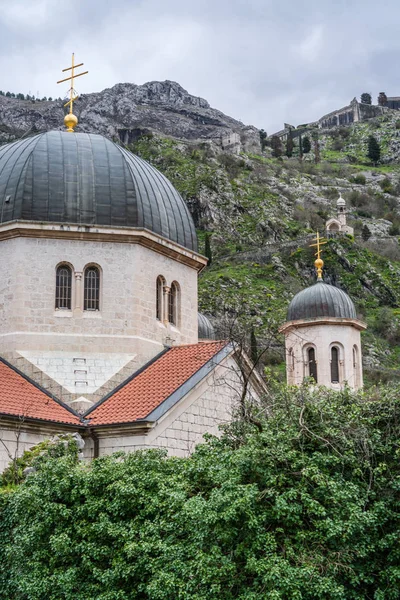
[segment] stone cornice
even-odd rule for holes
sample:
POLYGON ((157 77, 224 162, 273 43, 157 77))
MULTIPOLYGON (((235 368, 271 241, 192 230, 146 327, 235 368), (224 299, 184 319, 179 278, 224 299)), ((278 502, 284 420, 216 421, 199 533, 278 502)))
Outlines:
POLYGON ((13 221, 0 225, 0 241, 20 237, 51 239, 61 239, 102 242, 137 244, 153 250, 163 255, 194 268, 200 272, 207 264, 207 258, 195 252, 177 244, 144 228, 111 227, 96 225, 82 225, 63 223, 43 223, 28 221, 13 221))
POLYGON ((317 325, 352 326, 361 331, 366 329, 367 325, 363 322, 361 320, 348 318, 328 317, 314 317, 316 318, 305 319, 290 321, 285 323, 277 330, 281 333, 286 333, 293 329, 304 327, 308 327, 317 325))

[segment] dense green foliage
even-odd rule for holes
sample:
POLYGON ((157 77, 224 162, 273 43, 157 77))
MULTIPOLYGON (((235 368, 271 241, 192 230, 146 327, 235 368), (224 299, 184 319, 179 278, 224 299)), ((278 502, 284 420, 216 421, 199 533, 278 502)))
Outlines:
POLYGON ((160 450, 105 457, 84 466, 72 453, 58 458, 42 456, 38 470, 13 491, 0 494, 0 598, 10 600, 125 600, 129 599, 154 600, 258 600, 262 598, 316 600, 392 600, 400 598, 400 550, 398 542, 400 510, 400 388, 385 388, 356 396, 308 388, 276 390, 256 416, 262 421, 262 433, 239 421, 228 428, 221 440, 211 439, 187 459, 165 458, 160 450), (259 413, 270 413, 268 420, 259 413))
POLYGON ((376 138, 372 135, 370 135, 368 141, 368 152, 367 156, 373 163, 375 165, 379 162, 381 154, 381 151, 380 146, 376 138))

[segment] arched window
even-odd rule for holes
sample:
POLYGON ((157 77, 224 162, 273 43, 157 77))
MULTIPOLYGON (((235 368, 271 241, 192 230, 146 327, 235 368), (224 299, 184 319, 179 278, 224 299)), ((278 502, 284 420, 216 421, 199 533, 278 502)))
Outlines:
POLYGON ((360 388, 360 365, 358 348, 355 344, 353 347, 353 366, 354 384, 356 388, 360 388))
POLYGON ((313 348, 309 348, 307 352, 308 358, 308 366, 309 376, 312 377, 317 383, 317 366, 315 353, 315 349, 313 348))
POLYGON ((158 276, 156 282, 156 317, 159 321, 163 321, 163 302, 165 279, 161 276, 158 276))
POLYGON ((55 306, 56 309, 64 309, 71 310, 72 282, 72 270, 70 266, 65 264, 58 266, 56 273, 56 283, 55 306))
POLYGON ((293 348, 290 348, 288 352, 288 366, 291 371, 295 370, 294 369, 294 353, 293 348))
POLYGON ((84 276, 84 311, 99 311, 100 307, 100 272, 98 267, 94 266, 90 266, 85 269, 84 276))
POLYGON ((173 325, 178 326, 178 318, 179 306, 178 308, 179 300, 179 287, 177 282, 173 282, 170 289, 168 301, 168 321, 173 325))
POLYGON ((331 349, 331 382, 334 383, 338 383, 340 382, 339 371, 339 349, 335 346, 334 345, 331 349))

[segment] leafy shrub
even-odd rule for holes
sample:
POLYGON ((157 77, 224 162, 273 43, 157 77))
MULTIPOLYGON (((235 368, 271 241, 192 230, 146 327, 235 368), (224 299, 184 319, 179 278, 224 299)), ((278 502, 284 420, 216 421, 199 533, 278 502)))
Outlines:
POLYGON ((66 456, 50 459, 13 493, 0 495, 0 598, 28 600, 118 600, 231 600, 282 599, 333 600, 398 599, 400 586, 398 532, 400 505, 399 490, 400 388, 380 386, 357 394, 304 387, 298 389, 282 388, 270 390, 269 399, 258 409, 249 407, 247 421, 240 420, 225 428, 222 439, 212 438, 186 459, 169 458, 155 450, 103 457, 84 467, 66 456))
POLYGON ((350 180, 353 182, 353 183, 361 185, 365 185, 366 183, 366 176, 361 173, 356 175, 350 180))
POLYGON ((400 128, 400 120, 396 120, 395 125, 396 130, 399 130, 400 128))
POLYGON ((392 224, 388 231, 388 232, 390 236, 399 236, 400 234, 400 223, 398 222, 396 222, 392 224))
POLYGON ((390 179, 386 177, 386 178, 380 181, 379 180, 379 185, 383 191, 385 193, 389 193, 390 195, 393 191, 392 184, 390 179))

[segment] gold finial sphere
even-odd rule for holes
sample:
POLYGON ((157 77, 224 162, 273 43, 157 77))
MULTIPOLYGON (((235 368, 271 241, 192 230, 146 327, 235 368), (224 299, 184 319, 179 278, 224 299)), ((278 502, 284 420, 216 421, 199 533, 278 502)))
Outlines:
POLYGON ((317 258, 314 263, 316 268, 321 270, 324 265, 324 263, 322 259, 321 258, 317 258))
POLYGON ((74 131, 74 129, 78 123, 78 119, 74 114, 70 113, 69 113, 65 116, 64 121, 64 123, 67 129, 67 131, 72 132, 74 131))

